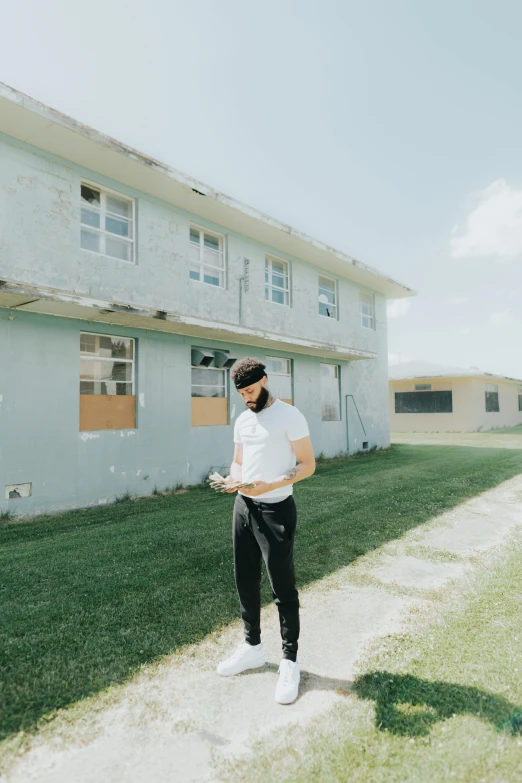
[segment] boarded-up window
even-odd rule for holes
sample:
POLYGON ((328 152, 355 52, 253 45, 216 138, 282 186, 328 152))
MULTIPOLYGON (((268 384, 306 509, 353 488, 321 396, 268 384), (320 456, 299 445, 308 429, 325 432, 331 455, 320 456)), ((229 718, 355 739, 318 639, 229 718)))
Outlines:
POLYGON ((485 399, 485 408, 486 412, 499 412, 499 404, 498 385, 494 384, 486 384, 485 399))
POLYGON ((80 430, 102 430, 134 428, 136 423, 136 402, 134 386, 134 339, 89 333, 80 333, 80 430))
POLYGON ((340 420, 340 397, 339 374, 339 366, 332 364, 320 364, 321 382, 322 421, 333 421, 340 420))
POLYGON ((276 398, 293 405, 292 378, 292 362, 290 359, 273 357, 266 357, 266 369, 268 377, 268 384, 271 392, 276 398))
POLYGON ((419 391, 415 392, 399 392, 395 393, 395 413, 452 413, 452 391, 419 391))
POLYGON ((192 426, 228 425, 228 418, 227 370, 214 368, 192 367, 191 389, 192 403, 192 426))

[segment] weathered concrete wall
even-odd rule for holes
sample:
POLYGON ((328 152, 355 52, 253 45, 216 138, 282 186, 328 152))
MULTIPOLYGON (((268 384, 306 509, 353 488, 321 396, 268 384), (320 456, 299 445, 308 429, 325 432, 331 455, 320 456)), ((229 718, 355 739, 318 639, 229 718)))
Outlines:
POLYGON ((375 331, 377 359, 372 361, 355 361, 348 363, 347 378, 343 392, 344 415, 347 419, 349 452, 360 451, 363 442, 368 442, 368 448, 375 446, 382 448, 388 447, 390 443, 390 424, 388 398, 388 362, 386 308, 386 301, 383 297, 375 295, 375 309, 376 327, 375 331))
POLYGON ((275 355, 293 359, 295 403, 308 418, 315 452, 328 455, 361 449, 363 444, 382 447, 389 445, 387 390, 387 342, 385 300, 376 295, 376 329, 364 329, 361 324, 358 286, 338 277, 338 319, 327 319, 318 314, 318 275, 324 272, 299 259, 273 252, 290 263, 291 307, 265 301, 264 284, 265 255, 273 249, 211 223, 22 143, 0 136, 0 279, 144 307, 267 330, 293 338, 325 342, 376 353, 377 359, 341 363, 341 421, 321 421, 320 357, 224 343, 128 327, 124 328, 0 308, 0 353, 4 360, 0 380, 0 491, 7 485, 32 481, 33 496, 6 501, 0 493, 0 508, 26 514, 110 501, 124 493, 144 494, 167 485, 199 483, 211 467, 227 464, 232 456, 232 424, 244 407, 235 389, 230 392, 230 425, 214 427, 191 427, 190 345, 229 349, 234 357, 275 355), (137 341, 137 424, 135 430, 79 432, 79 331, 134 337, 137 341), (82 178, 136 198, 136 263, 127 263, 80 249, 80 185, 82 178), (192 221, 225 235, 227 278, 223 289, 190 280, 188 270, 189 226, 192 221), (240 303, 240 282, 247 258, 249 262, 249 286, 240 303))
POLYGON ((339 319, 327 319, 318 314, 318 281, 319 269, 215 225, 100 176, 4 136, 0 136, 0 279, 35 285, 187 315, 200 316, 234 324, 240 321, 240 279, 244 272, 244 260, 249 258, 250 284, 243 297, 241 324, 253 328, 267 328, 291 337, 317 340, 374 352, 382 347, 381 333, 386 329, 386 317, 379 318, 376 330, 362 328, 359 310, 359 288, 350 282, 332 275, 338 281, 339 319), (82 177, 136 199, 137 244, 136 263, 128 263, 80 249, 80 186, 82 177), (192 221, 226 235, 227 287, 219 288, 190 280, 188 269, 189 225, 192 221), (265 300, 264 289, 265 254, 271 252, 290 263, 291 283, 291 307, 283 306, 265 300))
MULTIPOLYGON (((8 509, 21 515, 107 502, 124 493, 145 494, 179 482, 188 485, 200 482, 211 467, 229 464, 233 450, 233 423, 245 406, 235 389, 230 390, 230 424, 226 426, 191 427, 190 351, 192 344, 202 346, 202 340, 144 330, 105 326, 72 319, 18 312, 0 308, 0 355, 4 358, 0 383, 0 511, 8 509), (79 432, 79 332, 90 331, 136 338, 136 362, 137 426, 134 430, 79 432), (32 497, 4 501, 4 485, 32 482, 32 497)), ((321 422, 320 358, 270 351, 274 355, 283 355, 294 360, 294 403, 307 417, 316 454, 332 455, 347 449, 346 413, 343 405, 341 422, 321 422)), ((383 369, 374 361, 341 363, 341 394, 354 393, 369 435, 369 447, 388 445, 387 410, 383 401, 383 369)), ((205 341, 205 347, 230 349, 234 356, 258 355, 262 360, 267 353, 250 347, 205 341)), ((352 449, 362 445, 349 441, 352 449)))
POLYGON ((413 391, 415 381, 390 381, 389 389, 390 428, 392 432, 470 432, 514 425, 522 423, 522 412, 518 411, 518 386, 512 383, 499 381, 499 402, 500 412, 485 412, 485 399, 486 381, 471 377, 458 379, 424 378, 418 383, 431 383, 433 390, 452 390, 453 406, 453 413, 425 414, 395 414, 395 392, 413 391))

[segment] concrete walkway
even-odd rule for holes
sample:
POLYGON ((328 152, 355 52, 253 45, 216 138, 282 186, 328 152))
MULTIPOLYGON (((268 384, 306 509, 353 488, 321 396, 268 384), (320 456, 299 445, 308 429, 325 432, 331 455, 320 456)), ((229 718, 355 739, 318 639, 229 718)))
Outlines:
POLYGON ((273 701, 280 651, 276 608, 263 610, 264 639, 269 663, 261 670, 226 679, 216 676, 214 666, 242 638, 238 623, 180 655, 172 655, 107 696, 102 695, 64 711, 47 733, 43 731, 0 781, 4 783, 96 783, 158 783, 220 780, 217 771, 222 761, 249 752, 255 742, 298 721, 305 731, 307 722, 345 697, 351 686, 355 664, 369 642, 404 627, 413 606, 433 600, 433 590, 458 579, 473 567, 473 555, 506 543, 509 535, 522 526, 522 474, 395 540, 302 592, 302 635, 300 645, 302 684, 297 702, 284 708, 273 701))

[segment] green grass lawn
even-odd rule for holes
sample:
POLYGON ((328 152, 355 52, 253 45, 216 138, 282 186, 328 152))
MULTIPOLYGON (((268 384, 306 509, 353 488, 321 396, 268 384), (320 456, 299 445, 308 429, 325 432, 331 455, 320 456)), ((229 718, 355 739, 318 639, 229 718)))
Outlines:
MULTIPOLYGON (((345 702, 307 728, 305 737, 296 726, 276 750, 256 749, 257 783, 365 783, 448 783, 517 783, 522 777, 522 547, 521 541, 493 565, 484 563, 469 585, 436 615, 419 621, 413 633, 394 636, 370 655, 345 702)), ((231 764, 226 779, 237 783, 252 779, 244 764, 231 764)))
MULTIPOLYGON (((197 488, 185 494, 137 500, 0 526, 1 655, 0 738, 33 728, 41 717, 127 678, 143 664, 203 638, 206 634, 238 617, 238 604, 232 574, 231 517, 233 498, 214 494, 209 488, 197 488)), ((300 520, 296 542, 296 567, 300 586, 324 576, 464 500, 522 471, 522 451, 457 447, 406 445, 354 458, 330 460, 320 464, 314 477, 295 487, 300 520)), ((265 579, 264 600, 271 600, 265 579)))
POLYGON ((487 434, 489 433, 493 435, 496 434, 505 434, 518 435, 522 435, 522 424, 518 424, 520 425, 515 425, 510 427, 506 427, 498 428, 492 430, 488 430, 483 434, 487 434))

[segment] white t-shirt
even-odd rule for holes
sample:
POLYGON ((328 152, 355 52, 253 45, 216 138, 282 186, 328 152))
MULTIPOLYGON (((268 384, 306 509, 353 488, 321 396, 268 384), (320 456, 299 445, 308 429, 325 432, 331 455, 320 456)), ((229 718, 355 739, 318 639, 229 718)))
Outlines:
MULTIPOLYGON (((277 399, 272 405, 258 413, 248 410, 244 411, 235 422, 234 433, 234 443, 243 445, 242 480, 247 481, 272 481, 284 475, 296 465, 296 458, 291 446, 291 442, 309 436, 309 429, 304 415, 295 407, 277 399)), ((293 493, 293 486, 290 485, 256 496, 255 500, 266 502, 280 502, 293 493)))

